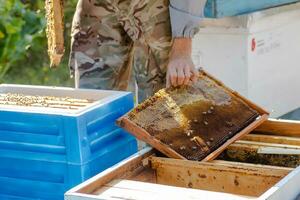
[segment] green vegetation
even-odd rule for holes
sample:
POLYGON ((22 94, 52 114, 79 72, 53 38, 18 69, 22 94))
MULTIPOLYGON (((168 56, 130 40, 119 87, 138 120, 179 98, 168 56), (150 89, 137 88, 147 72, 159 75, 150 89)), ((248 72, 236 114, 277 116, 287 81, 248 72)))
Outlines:
POLYGON ((69 76, 68 63, 70 36, 70 30, 72 19, 76 6, 77 0, 71 0, 65 1, 65 41, 66 51, 63 61, 57 69, 50 69, 49 64, 49 59, 47 53, 47 41, 45 31, 46 23, 45 19, 44 0, 0 0, 0 79, 0 83, 27 84, 44 85, 69 86, 73 86, 73 80, 71 80, 69 76))

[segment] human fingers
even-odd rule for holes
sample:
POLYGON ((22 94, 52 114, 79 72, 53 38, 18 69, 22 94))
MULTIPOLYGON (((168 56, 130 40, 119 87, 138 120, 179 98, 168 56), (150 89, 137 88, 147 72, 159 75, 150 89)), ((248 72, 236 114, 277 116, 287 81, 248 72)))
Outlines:
POLYGON ((176 87, 177 85, 177 70, 175 68, 171 68, 170 71, 170 77, 169 77, 171 85, 176 87))
POLYGON ((192 74, 189 66, 187 66, 189 65, 185 66, 184 71, 185 77, 184 81, 184 85, 188 85, 190 82, 190 81, 192 74))
POLYGON ((183 67, 179 67, 178 69, 177 67, 177 85, 180 86, 184 84, 185 78, 184 68, 183 67))

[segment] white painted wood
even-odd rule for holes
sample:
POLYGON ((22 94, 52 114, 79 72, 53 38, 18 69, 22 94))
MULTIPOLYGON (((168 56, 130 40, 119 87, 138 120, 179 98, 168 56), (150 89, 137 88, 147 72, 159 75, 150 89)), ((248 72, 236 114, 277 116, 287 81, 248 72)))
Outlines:
POLYGON ((289 174, 283 179, 279 182, 273 187, 271 188, 260 197, 259 196, 259 200, 295 200, 296 198, 300 193, 300 166, 293 171, 289 174))
POLYGON ((300 149, 289 149, 285 148, 271 147, 260 147, 259 149, 258 147, 257 153, 260 154, 270 154, 287 155, 300 155, 300 149))
POLYGON ((236 144, 241 144, 257 146, 268 147, 276 147, 284 149, 300 149, 300 146, 296 145, 279 144, 271 143, 260 142, 252 141, 243 140, 239 140, 234 143, 236 144))
POLYGON ((272 117, 278 117, 290 111, 300 107, 300 94, 298 87, 300 85, 299 72, 300 38, 300 3, 278 7, 247 15, 218 19, 204 19, 201 23, 200 32, 193 38, 193 52, 194 62, 202 67, 230 87, 269 111, 272 117))
POLYGON ((124 165, 141 156, 151 151, 152 149, 151 147, 147 147, 142 150, 136 153, 124 160, 111 167, 107 169, 95 176, 89 179, 75 187, 66 192, 65 195, 66 196, 70 195, 75 193, 82 188, 87 186, 99 179, 100 179, 104 176, 114 171, 119 168, 119 167, 124 165))
POLYGON ((100 196, 95 195, 91 195, 79 193, 67 193, 69 194, 65 194, 64 200, 100 200, 98 199, 102 200, 104 200, 99 197, 100 196))
POLYGON ((146 183, 137 181, 121 180, 116 180, 108 184, 106 184, 106 188, 100 189, 100 193, 97 195, 103 199, 123 199, 146 200, 159 200, 163 199, 182 200, 197 200, 202 199, 225 200, 237 200, 256 199, 254 198, 237 195, 229 194, 218 192, 214 192, 202 190, 186 188, 170 186, 162 185, 158 184, 146 183))
POLYGON ((292 120, 282 119, 269 118, 268 121, 279 122, 285 123, 289 123, 300 124, 300 121, 296 120, 292 120))

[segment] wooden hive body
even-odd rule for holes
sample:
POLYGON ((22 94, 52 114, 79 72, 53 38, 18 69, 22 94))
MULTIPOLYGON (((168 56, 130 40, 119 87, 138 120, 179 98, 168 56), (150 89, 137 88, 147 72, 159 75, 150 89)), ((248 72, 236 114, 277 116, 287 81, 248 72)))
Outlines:
MULTIPOLYGON (((254 142, 250 146, 262 145, 261 139, 269 138, 264 142, 264 148, 277 146, 273 153, 278 154, 285 158, 282 163, 274 162, 271 158, 267 166, 260 163, 253 164, 244 160, 240 162, 223 160, 219 157, 217 160, 208 162, 200 162, 157 157, 156 152, 150 149, 144 150, 91 179, 67 192, 65 196, 67 200, 126 199, 140 200, 149 199, 202 199, 200 198, 219 200, 229 199, 240 200, 258 199, 263 200, 290 200, 295 199, 300 192, 299 186, 300 172, 299 164, 300 158, 297 158, 297 165, 291 167, 286 160, 294 160, 295 155, 300 156, 299 152, 292 154, 287 153, 286 149, 300 148, 299 144, 300 140, 300 122, 269 120, 253 132, 248 136, 243 138, 237 142, 250 141, 254 142), (284 143, 294 146, 292 148, 279 146, 284 143), (285 139, 281 140, 283 136, 285 139)), ((270 152, 264 154, 264 159, 269 159, 270 152)))

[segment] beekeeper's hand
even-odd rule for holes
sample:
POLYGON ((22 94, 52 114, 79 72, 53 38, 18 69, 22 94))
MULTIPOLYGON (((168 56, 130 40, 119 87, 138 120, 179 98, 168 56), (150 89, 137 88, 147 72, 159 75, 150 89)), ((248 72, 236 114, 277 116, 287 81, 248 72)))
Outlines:
POLYGON ((192 42, 190 38, 175 38, 172 47, 170 54, 169 61, 167 68, 167 78, 166 76, 167 87, 174 86, 188 85, 192 82, 196 81, 198 76, 198 72, 196 69, 191 57, 192 42))

